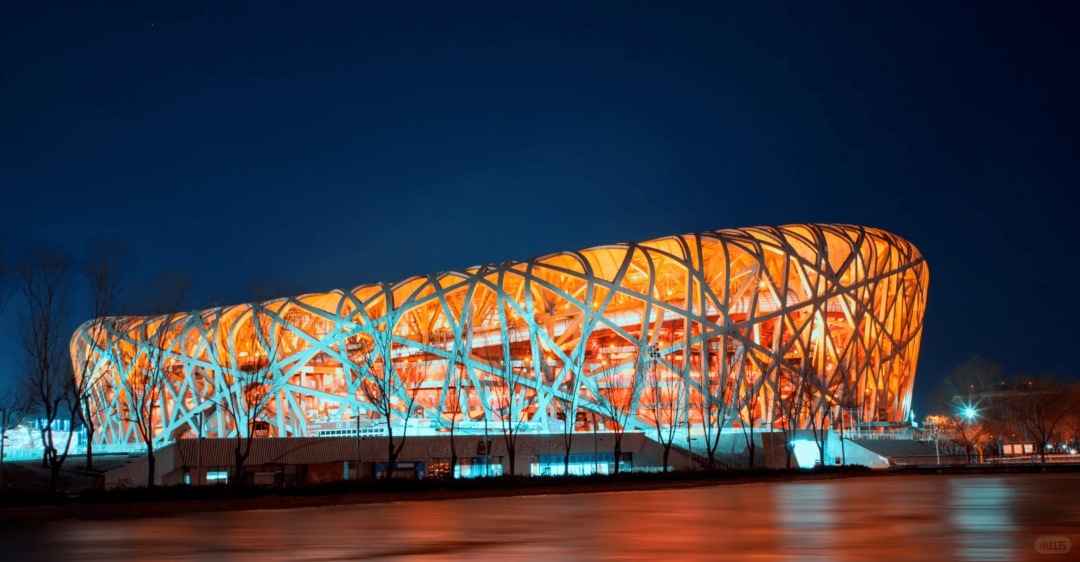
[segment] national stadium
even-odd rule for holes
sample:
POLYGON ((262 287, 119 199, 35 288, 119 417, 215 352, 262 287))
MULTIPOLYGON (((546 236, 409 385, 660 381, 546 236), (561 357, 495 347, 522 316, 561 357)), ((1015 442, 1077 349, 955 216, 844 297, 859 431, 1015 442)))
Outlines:
MULTIPOLYGON (((868 428, 907 421, 919 350, 928 283, 928 266, 919 251, 903 238, 878 229, 852 225, 804 224, 711 231, 586 249, 412 277, 405 280, 198 311, 143 317, 109 317, 89 320, 74 333, 71 350, 78 377, 91 377, 96 445, 138 445, 148 436, 158 449, 198 438, 352 438, 423 437, 514 434, 532 436, 578 435, 581 442, 625 432, 673 443, 691 463, 700 462, 711 436, 744 434, 868 428)), ((533 473, 542 455, 531 456, 533 473)))

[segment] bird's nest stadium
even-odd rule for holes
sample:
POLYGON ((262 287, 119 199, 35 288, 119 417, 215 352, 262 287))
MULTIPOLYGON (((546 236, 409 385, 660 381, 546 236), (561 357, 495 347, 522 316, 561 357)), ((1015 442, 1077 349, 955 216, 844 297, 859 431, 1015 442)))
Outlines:
POLYGON ((112 317, 89 320, 78 329, 70 346, 78 377, 90 377, 96 444, 141 443, 139 417, 158 447, 185 437, 238 437, 256 431, 267 437, 305 437, 400 428, 411 435, 512 427, 525 434, 583 431, 582 420, 601 418, 609 428, 646 432, 659 426, 687 428, 687 433, 718 427, 790 427, 901 421, 907 417, 920 343, 928 280, 926 261, 912 244, 888 232, 859 226, 807 224, 714 231, 556 253, 533 259, 481 266, 277 300, 150 317, 112 317), (258 399, 254 423, 239 423, 237 414, 258 399))

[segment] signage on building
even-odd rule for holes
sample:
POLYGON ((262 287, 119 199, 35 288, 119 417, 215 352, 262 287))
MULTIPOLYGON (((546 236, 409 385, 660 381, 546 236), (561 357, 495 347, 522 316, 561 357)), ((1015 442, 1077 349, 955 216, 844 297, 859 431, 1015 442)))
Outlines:
POLYGON ((1003 453, 1006 455, 1033 455, 1036 451, 1034 443, 1009 443, 1003 445, 1003 453))

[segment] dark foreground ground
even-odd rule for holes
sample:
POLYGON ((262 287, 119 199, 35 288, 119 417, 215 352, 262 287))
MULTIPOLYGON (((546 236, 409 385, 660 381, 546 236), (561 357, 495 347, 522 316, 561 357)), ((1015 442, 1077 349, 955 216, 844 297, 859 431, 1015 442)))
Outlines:
POLYGON ((49 521, 154 517, 189 513, 296 508, 411 501, 422 501, 514 496, 528 496, 620 491, 674 489, 736 484, 856 478, 881 478, 898 475, 925 474, 951 475, 1056 472, 1080 472, 1080 465, 930 467, 892 470, 872 470, 861 467, 840 467, 811 470, 776 470, 652 473, 630 473, 581 477, 506 477, 447 481, 431 480, 391 480, 348 482, 300 488, 178 487, 123 490, 108 492, 89 490, 77 495, 49 495, 39 492, 32 493, 6 492, 0 499, 0 525, 32 524, 49 521))

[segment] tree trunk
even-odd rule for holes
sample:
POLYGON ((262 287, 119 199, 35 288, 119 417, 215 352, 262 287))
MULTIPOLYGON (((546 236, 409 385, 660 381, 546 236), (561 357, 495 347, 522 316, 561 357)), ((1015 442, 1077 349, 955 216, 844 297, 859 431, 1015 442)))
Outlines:
POLYGON ((820 465, 823 469, 826 466, 825 455, 828 437, 828 428, 826 424, 828 414, 827 412, 822 414, 820 428, 820 436, 818 437, 819 459, 820 465))
POLYGON ((92 445, 95 428, 92 424, 88 423, 87 424, 84 419, 84 425, 87 430, 86 461, 86 470, 93 470, 93 450, 92 445))
POLYGON ((384 473, 384 478, 392 478, 394 473, 394 469, 396 462, 396 457, 393 438, 393 434, 389 417, 387 417, 388 441, 388 461, 386 470, 384 473))
POLYGON ((662 472, 667 473, 669 469, 669 457, 672 446, 670 442, 666 442, 664 446, 663 459, 663 467, 662 472))
POLYGON ((569 472, 570 456, 572 448, 574 427, 573 422, 568 419, 564 420, 564 424, 570 423, 569 433, 566 432, 568 428, 564 425, 564 476, 568 476, 569 472))
POLYGON ((753 425, 751 424, 749 428, 749 438, 747 442, 748 450, 748 470, 753 470, 755 462, 756 442, 755 444, 754 438, 753 425))
POLYGON ((152 443, 147 444, 148 453, 147 457, 148 465, 148 480, 147 487, 151 488, 155 486, 155 460, 154 451, 152 443))
POLYGON ((484 459, 484 477, 490 476, 490 448, 491 442, 489 438, 487 415, 485 411, 484 418, 484 448, 485 452, 484 459))
POLYGON ((244 473, 245 467, 246 456, 241 453, 240 445, 238 444, 234 451, 234 463, 235 475, 233 485, 234 483, 234 487, 239 488, 243 486, 244 473))
POLYGON ((842 458, 842 465, 846 467, 846 451, 844 439, 844 426, 843 417, 841 417, 841 421, 839 429, 839 437, 841 446, 842 458))
POLYGON ((619 475, 620 469, 621 447, 621 438, 617 436, 615 440, 614 453, 614 473, 619 475))
POLYGON ((456 469, 458 461, 458 457, 456 449, 455 432, 455 427, 452 421, 450 434, 451 454, 449 473, 449 479, 456 479, 456 469))
POLYGON ((42 468, 49 468, 51 441, 51 439, 47 439, 46 435, 46 431, 43 429, 41 432, 42 443, 43 447, 42 468))

